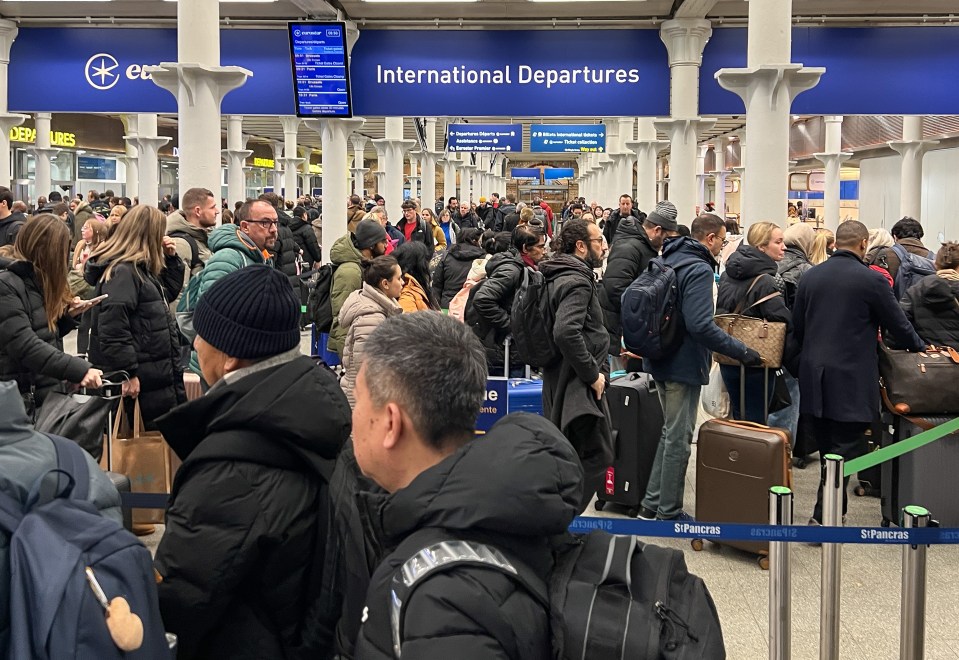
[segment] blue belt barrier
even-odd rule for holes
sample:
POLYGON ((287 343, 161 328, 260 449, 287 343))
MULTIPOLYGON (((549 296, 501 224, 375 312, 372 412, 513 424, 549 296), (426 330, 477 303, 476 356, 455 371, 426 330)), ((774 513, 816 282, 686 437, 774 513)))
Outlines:
POLYGON ((702 539, 714 541, 733 541, 809 543, 918 545, 959 544, 959 528, 937 528, 831 527, 796 525, 786 526, 699 522, 649 521, 591 517, 577 517, 569 527, 570 532, 581 533, 598 530, 618 535, 632 535, 645 537, 702 539))
POLYGON ((121 506, 124 508, 166 509, 168 505, 170 494, 166 493, 120 492, 121 506))

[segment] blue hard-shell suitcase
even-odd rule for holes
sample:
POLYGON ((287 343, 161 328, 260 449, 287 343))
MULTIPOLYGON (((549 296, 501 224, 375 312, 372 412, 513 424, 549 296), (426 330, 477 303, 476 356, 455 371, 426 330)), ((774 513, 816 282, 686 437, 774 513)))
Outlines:
POLYGON ((311 352, 312 356, 322 358, 327 365, 331 367, 337 366, 341 364, 340 358, 337 354, 327 350, 327 345, 329 338, 329 333, 317 333, 315 326, 312 326, 311 345, 311 352))
POLYGON ((540 415, 543 415, 542 394, 542 381, 529 379, 510 379, 508 391, 508 413, 524 412, 540 415))

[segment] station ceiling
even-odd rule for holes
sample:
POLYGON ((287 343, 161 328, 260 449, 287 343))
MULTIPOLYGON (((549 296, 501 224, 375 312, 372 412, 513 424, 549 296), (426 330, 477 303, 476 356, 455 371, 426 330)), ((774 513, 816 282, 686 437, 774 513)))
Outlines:
MULTIPOLYGON (((313 0, 235 1, 221 0, 221 18, 224 24, 241 27, 280 25, 289 20, 316 19, 346 19, 356 21, 361 30, 365 27, 471 29, 561 28, 601 26, 608 28, 653 27, 674 16, 707 16, 717 25, 744 25, 748 14, 748 0, 617 0, 546 2, 530 0, 477 0, 473 2, 373 2, 366 0, 313 0)), ((177 2, 169 0, 95 0, 43 1, 1 0, 0 16, 26 26, 79 25, 150 26, 176 25, 177 2)), ((799 24, 828 25, 865 25, 952 24, 957 5, 954 0, 793 0, 794 21, 799 24)), ((250 134, 253 142, 283 141, 282 127, 276 117, 246 117, 243 132, 250 134)), ((470 123, 525 123, 524 147, 528 145, 528 123, 583 123, 583 119, 552 118, 471 117, 470 123)), ((744 127, 744 117, 718 117, 714 128, 702 136, 705 141, 744 127)), ((369 117, 361 132, 373 139, 385 137, 385 120, 369 117)), ((320 150, 320 135, 302 126, 297 140, 308 149, 320 150)), ((446 118, 437 121, 437 147, 444 145, 446 118)), ((374 146, 368 143, 365 157, 371 161, 377 159, 374 146)), ((405 138, 414 139, 412 120, 406 120, 405 138)), ((569 159, 569 155, 536 155, 536 159, 569 159)), ((176 117, 161 117, 161 124, 175 125, 176 117)), ((599 43, 583 47, 603 47, 599 43)))

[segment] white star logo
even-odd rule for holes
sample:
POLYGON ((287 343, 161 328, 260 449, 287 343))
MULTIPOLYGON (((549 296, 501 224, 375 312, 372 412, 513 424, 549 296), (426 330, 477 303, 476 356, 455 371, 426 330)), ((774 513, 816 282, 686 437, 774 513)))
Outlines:
POLYGON ((120 74, 113 71, 119 67, 118 61, 112 55, 105 53, 99 53, 92 56, 86 63, 84 72, 87 82, 96 89, 101 90, 107 90, 113 87, 120 80, 120 74))

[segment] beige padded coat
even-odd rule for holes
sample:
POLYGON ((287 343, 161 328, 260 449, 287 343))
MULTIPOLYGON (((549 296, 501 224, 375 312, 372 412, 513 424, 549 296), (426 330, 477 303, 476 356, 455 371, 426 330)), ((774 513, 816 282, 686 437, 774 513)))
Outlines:
POLYGON ((342 388, 347 397, 352 408, 355 404, 353 392, 358 372, 362 364, 365 342, 376 327, 387 318, 403 312, 399 305, 376 288, 364 282, 362 288, 350 294, 340 311, 338 319, 341 327, 348 328, 342 355, 342 364, 345 369, 345 373, 340 382, 342 388))

